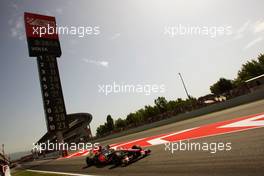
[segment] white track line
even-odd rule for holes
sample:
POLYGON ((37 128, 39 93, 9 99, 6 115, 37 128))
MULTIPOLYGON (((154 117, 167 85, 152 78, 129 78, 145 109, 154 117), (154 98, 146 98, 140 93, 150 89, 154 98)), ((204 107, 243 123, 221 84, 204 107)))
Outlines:
POLYGON ((264 114, 260 114, 262 115, 259 115, 249 118, 242 120, 232 123, 227 124, 219 127, 219 128, 240 127, 250 127, 254 126, 259 127, 257 126, 262 127, 264 126, 264 120, 257 120, 263 118, 264 118, 264 114))
POLYGON ((81 156, 86 156, 90 153, 89 149, 88 151, 84 152, 81 156))
POLYGON ((192 129, 196 129, 199 127, 194 127, 196 128, 192 128, 184 130, 183 130, 176 132, 165 135, 158 138, 152 139, 153 140, 148 140, 147 142, 152 145, 157 145, 164 144, 170 142, 170 141, 163 140, 162 138, 164 138, 176 135, 177 134, 183 133, 189 131, 194 130, 192 129))
POLYGON ((80 174, 73 173, 59 172, 48 171, 34 170, 28 170, 26 171, 33 172, 41 173, 48 174, 54 174, 61 175, 76 176, 96 176, 94 175, 80 174))
POLYGON ((134 140, 128 142, 122 143, 112 147, 110 147, 116 149, 121 146, 121 147, 125 145, 129 144, 142 140, 147 139, 145 138, 142 138, 134 140))

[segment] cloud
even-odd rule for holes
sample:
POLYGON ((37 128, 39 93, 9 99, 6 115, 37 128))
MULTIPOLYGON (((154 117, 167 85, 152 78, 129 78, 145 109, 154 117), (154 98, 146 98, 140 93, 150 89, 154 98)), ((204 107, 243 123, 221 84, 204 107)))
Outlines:
MULTIPOLYGON (((11 18, 9 18, 7 22, 9 26, 10 34, 11 37, 15 39, 21 40, 25 40, 26 38, 24 26, 24 20, 20 13, 15 13, 19 10, 17 9, 24 9, 22 5, 11 1, 9 5, 10 5, 10 7, 14 9, 14 13, 13 13, 11 18)), ((42 13, 42 14, 52 16, 55 14, 61 15, 63 12, 63 8, 55 8, 54 10, 50 11, 47 10, 42 13)))
POLYGON ((61 8, 57 8, 56 7, 55 12, 60 15, 63 13, 63 9, 61 8))
POLYGON ((25 33, 24 28, 23 17, 21 16, 16 19, 10 19, 8 22, 8 23, 10 26, 11 37, 16 38, 20 40, 25 40, 25 33))
POLYGON ((87 63, 94 64, 99 66, 106 67, 106 68, 109 67, 109 62, 107 61, 100 61, 92 60, 84 58, 83 57, 83 61, 87 63))
POLYGON ((115 33, 111 38, 110 36, 110 40, 114 40, 120 37, 122 35, 119 33, 115 33))
POLYGON ((246 32, 246 30, 249 26, 250 25, 250 21, 249 20, 247 21, 238 29, 238 33, 243 33, 245 30, 246 32))
POLYGON ((263 38, 261 37, 259 37, 255 39, 250 42, 246 45, 244 49, 247 49, 262 41, 263 41, 263 38))
POLYGON ((256 22, 253 28, 254 33, 263 32, 264 30, 264 20, 260 20, 256 22))
POLYGON ((235 34, 234 39, 240 39, 244 37, 244 33, 247 31, 250 26, 250 21, 249 20, 247 21, 239 28, 235 34))
POLYGON ((11 1, 11 4, 10 4, 12 8, 14 8, 16 10, 20 9, 19 8, 18 4, 14 2, 11 1))

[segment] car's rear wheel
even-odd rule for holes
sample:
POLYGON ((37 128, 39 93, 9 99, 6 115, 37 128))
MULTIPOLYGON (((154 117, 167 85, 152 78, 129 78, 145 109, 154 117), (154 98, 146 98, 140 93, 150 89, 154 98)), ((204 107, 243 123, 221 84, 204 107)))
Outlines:
POLYGON ((135 145, 131 147, 133 148, 131 149, 137 149, 142 150, 141 146, 137 145, 135 145))

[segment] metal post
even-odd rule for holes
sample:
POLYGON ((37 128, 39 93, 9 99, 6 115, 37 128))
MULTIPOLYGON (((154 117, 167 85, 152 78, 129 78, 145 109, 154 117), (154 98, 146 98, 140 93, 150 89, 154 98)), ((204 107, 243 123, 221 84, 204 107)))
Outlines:
POLYGON ((182 82, 184 88, 187 96, 189 99, 191 98, 189 94, 188 93, 186 86, 182 77, 181 73, 178 73, 182 82))
POLYGON ((7 159, 5 155, 5 146, 6 145, 2 144, 2 152, 4 159, 3 157, 4 161, 7 161, 7 159))
POLYGON ((2 153, 5 158, 4 144, 2 144, 2 153))

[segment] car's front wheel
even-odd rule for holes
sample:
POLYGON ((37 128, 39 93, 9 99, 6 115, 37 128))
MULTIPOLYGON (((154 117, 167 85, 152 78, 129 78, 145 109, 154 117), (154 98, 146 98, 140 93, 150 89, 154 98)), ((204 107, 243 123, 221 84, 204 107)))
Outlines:
POLYGON ((87 156, 86 161, 87 166, 91 166, 93 164, 93 160, 89 157, 88 158, 87 156))

